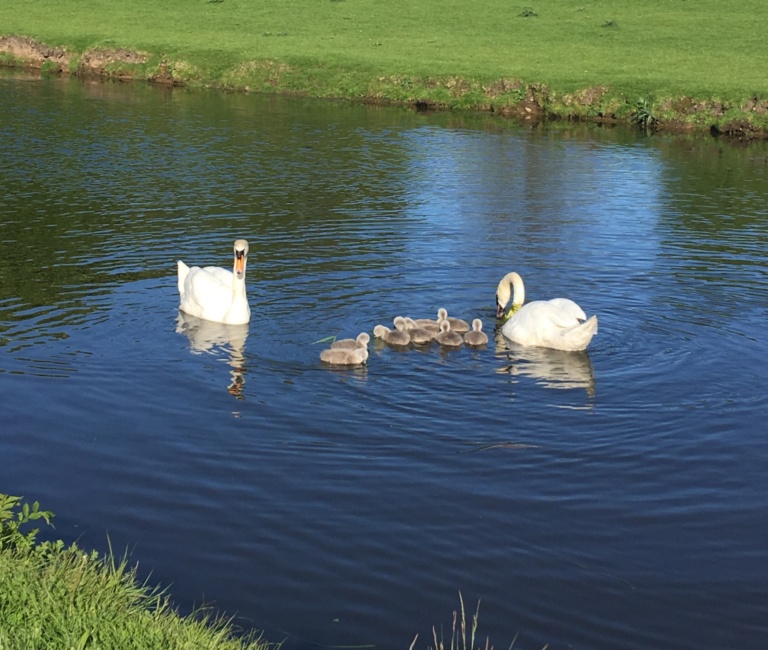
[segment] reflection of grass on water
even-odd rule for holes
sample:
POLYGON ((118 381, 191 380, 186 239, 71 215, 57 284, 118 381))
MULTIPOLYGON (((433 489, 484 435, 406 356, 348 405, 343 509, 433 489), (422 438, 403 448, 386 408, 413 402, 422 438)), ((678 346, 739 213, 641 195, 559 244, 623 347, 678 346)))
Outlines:
MULTIPOLYGON (((452 622, 450 640, 448 641, 444 638, 442 626, 439 633, 436 627, 432 628, 434 646, 428 646, 428 650, 476 650, 476 642, 480 603, 479 599, 471 623, 471 628, 467 628, 467 618, 462 594, 459 592, 460 607, 458 611, 454 609, 452 622)), ((478 645, 477 650, 492 650, 494 646, 490 646, 490 640, 486 637, 484 645, 478 645)), ((418 633, 410 645, 409 650, 415 649, 418 638, 418 633)), ((513 648, 516 637, 508 647, 513 648)))

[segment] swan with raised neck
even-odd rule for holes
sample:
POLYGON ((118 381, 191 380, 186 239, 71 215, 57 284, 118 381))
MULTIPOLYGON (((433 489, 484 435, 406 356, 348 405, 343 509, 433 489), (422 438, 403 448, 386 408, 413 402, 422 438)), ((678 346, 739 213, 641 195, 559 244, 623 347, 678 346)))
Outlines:
POLYGON ((188 314, 207 320, 228 324, 242 324, 250 322, 250 309, 246 294, 245 278, 249 245, 245 239, 239 239, 234 242, 233 249, 234 258, 232 271, 218 267, 189 267, 180 259, 177 264, 178 270, 177 282, 180 298, 179 309, 188 314))

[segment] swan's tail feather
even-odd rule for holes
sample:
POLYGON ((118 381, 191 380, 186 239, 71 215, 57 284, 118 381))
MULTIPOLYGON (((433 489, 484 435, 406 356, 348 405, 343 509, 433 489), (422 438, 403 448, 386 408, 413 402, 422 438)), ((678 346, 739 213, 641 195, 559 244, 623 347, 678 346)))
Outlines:
POLYGON ((575 326, 564 332, 564 337, 567 338, 569 345, 566 349, 575 350, 573 351, 586 349, 594 335, 598 332, 598 320, 595 314, 586 321, 575 326))
POLYGON ((179 260, 178 263, 178 287, 179 295, 183 297, 184 291, 184 286, 186 278, 189 273, 190 269, 183 261, 179 260))

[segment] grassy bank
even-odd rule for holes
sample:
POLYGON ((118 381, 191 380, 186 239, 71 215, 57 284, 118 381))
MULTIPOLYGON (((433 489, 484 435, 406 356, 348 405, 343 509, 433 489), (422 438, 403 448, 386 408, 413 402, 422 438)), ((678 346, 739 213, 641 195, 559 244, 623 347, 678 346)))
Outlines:
MULTIPOLYGON (((747 0, 734 4, 710 0, 634 3, 617 0, 554 0, 511 3, 500 0, 472 3, 449 0, 260 0, 168 0, 162 3, 144 0, 123 3, 95 0, 62 3, 57 0, 37 0, 33 3, 7 3, 0 21, 0 34, 28 37, 51 48, 65 48, 57 55, 37 55, 38 64, 47 68, 135 77, 176 84, 415 104, 440 108, 490 110, 535 119, 545 115, 571 119, 634 121, 643 126, 691 129, 717 128, 738 133, 768 132, 768 47, 763 28, 768 9, 763 0, 747 0)), ((7 39, 0 57, 7 64, 31 59, 21 49, 10 47, 7 39)))
POLYGON ((84 650, 88 648, 119 648, 123 650, 160 650, 188 648, 218 650, 266 650, 279 647, 266 642, 254 635, 238 636, 229 622, 204 614, 182 617, 172 607, 168 596, 161 590, 139 582, 135 569, 111 556, 100 557, 94 552, 85 552, 74 545, 67 547, 61 541, 36 543, 36 529, 31 528, 37 520, 51 521, 52 513, 38 510, 37 505, 22 504, 19 498, 0 494, 0 648, 32 650, 84 650))
MULTIPOLYGON (((255 631, 244 633, 234 628, 231 622, 210 612, 200 611, 186 617, 178 615, 165 591, 138 580, 136 566, 130 567, 125 558, 118 560, 111 554, 102 557, 94 551, 88 552, 73 544, 67 547, 62 540, 38 542, 36 522, 50 523, 53 513, 39 509, 37 501, 31 505, 20 498, 0 493, 0 649, 55 650, 117 649, 124 650, 279 650, 281 644, 266 641, 255 631)), ((460 607, 453 612, 452 624, 444 634, 442 626, 432 628, 432 647, 427 640, 427 650, 472 650, 489 647, 489 640, 476 646, 480 601, 472 617, 468 622, 463 597, 459 592, 460 607)), ((419 637, 417 633, 409 647, 414 650, 419 637)))

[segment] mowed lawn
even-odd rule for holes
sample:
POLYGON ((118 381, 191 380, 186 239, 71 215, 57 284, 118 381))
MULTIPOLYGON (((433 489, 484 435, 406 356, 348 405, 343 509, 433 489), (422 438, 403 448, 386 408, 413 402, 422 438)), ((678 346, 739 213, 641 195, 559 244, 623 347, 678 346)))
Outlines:
POLYGON ((243 62, 270 60, 294 66, 352 72, 374 78, 379 75, 455 76, 473 80, 520 79, 528 83, 543 83, 564 93, 599 84, 634 94, 713 96, 732 99, 768 95, 768 1, 746 0, 731 3, 720 0, 647 0, 639 3, 622 0, 554 0, 523 2, 492 0, 481 2, 449 0, 159 0, 32 0, 28 2, 5 2, 0 13, 0 34, 29 36, 50 45, 65 46, 81 52, 96 47, 123 47, 143 50, 190 63, 206 81, 214 82, 243 62))

